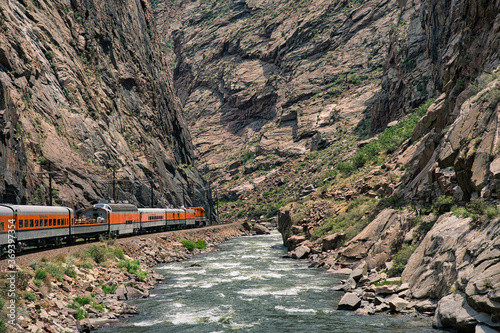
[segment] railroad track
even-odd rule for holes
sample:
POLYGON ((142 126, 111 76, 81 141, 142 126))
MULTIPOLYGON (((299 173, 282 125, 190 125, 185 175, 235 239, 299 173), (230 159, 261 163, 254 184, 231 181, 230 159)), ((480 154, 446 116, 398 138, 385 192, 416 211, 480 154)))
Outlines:
MULTIPOLYGON (((39 261, 60 255, 70 255, 80 251, 84 250, 91 245, 100 242, 96 240, 92 242, 85 242, 83 241, 78 244, 72 244, 61 246, 54 246, 39 248, 32 248, 16 253, 16 256, 14 260, 16 265, 22 267, 28 266, 30 263, 39 261)), ((228 224, 221 224, 210 226, 188 229, 173 230, 156 233, 149 233, 123 237, 116 238, 114 245, 118 247, 127 243, 134 243, 134 241, 145 238, 164 238, 166 237, 174 239, 177 237, 181 238, 185 237, 189 237, 189 234, 203 234, 213 229, 228 228, 233 228, 241 223, 235 222, 228 224)), ((0 272, 8 269, 9 260, 5 256, 0 259, 0 272)))

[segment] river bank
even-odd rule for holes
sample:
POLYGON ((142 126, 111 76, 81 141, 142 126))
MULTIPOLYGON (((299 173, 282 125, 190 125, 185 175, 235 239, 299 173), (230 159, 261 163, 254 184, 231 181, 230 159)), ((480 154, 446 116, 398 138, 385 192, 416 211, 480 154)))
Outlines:
MULTIPOLYGON (((136 309, 123 301, 135 298, 147 298, 151 289, 164 278, 153 271, 152 267, 158 264, 186 260, 198 254, 215 251, 217 245, 230 239, 251 234, 240 222, 195 229, 183 230, 137 236, 66 248, 55 249, 34 254, 22 255, 16 258, 16 327, 7 324, 5 331, 50 332, 87 332, 116 322, 121 318, 137 314, 136 309), (200 240, 201 248, 196 248, 190 251, 179 240, 188 240, 194 243, 200 240)), ((4 270, 2 278, 5 282, 7 276, 4 270)), ((7 295, 2 295, 3 299, 7 301, 7 295)), ((7 314, 4 305, 3 316, 7 314)), ((0 263, 5 267, 5 261, 0 263)))
POLYGON ((498 287, 500 283, 497 245, 500 241, 499 217, 488 218, 485 213, 474 218, 453 212, 438 214, 431 211, 417 216, 415 210, 384 208, 358 233, 347 242, 345 233, 333 233, 313 241, 309 239, 311 226, 305 223, 293 223, 294 208, 281 210, 278 222, 284 245, 289 249, 288 257, 310 261, 310 266, 325 268, 329 274, 346 274, 347 278, 332 289, 346 292, 339 303, 339 309, 352 310, 356 314, 369 315, 384 312, 433 317, 432 327, 440 329, 448 329, 463 333, 500 331, 498 287))

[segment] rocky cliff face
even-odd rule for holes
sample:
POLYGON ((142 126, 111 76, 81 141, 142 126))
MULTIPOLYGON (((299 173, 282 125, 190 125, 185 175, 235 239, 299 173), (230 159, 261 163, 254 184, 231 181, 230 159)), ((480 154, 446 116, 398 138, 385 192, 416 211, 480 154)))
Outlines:
MULTIPOLYGON (((349 2, 345 1, 209 1, 160 1, 155 10, 159 28, 167 34, 165 47, 171 51, 177 92, 183 104, 199 155, 211 171, 228 164, 231 159, 240 159, 241 151, 263 156, 300 156, 330 145, 348 131, 369 126, 364 116, 376 100, 391 28, 397 21, 397 1, 378 0, 349 2)), ((215 179, 225 177, 218 174, 215 179)))
POLYGON ((441 94, 418 125, 411 139, 420 148, 407 150, 403 158, 411 166, 405 189, 402 193, 408 198, 431 202, 441 195, 449 195, 460 201, 480 196, 488 200, 498 200, 496 160, 498 154, 497 119, 500 96, 498 83, 499 73, 499 4, 493 1, 469 1, 405 1, 401 16, 408 23, 397 29, 393 35, 388 59, 382 81, 382 90, 374 114, 372 128, 377 128, 411 109, 410 106, 418 104, 432 94, 441 94))
POLYGON ((210 193, 207 185, 193 166, 194 160, 193 147, 180 111, 180 105, 174 93, 169 68, 164 57, 149 4, 146 0, 117 1, 41 0, 8 0, 0 3, 0 110, 3 129, 0 142, 2 178, 0 185, 5 201, 43 203, 47 202, 48 170, 55 172, 53 187, 57 203, 74 207, 82 207, 99 198, 112 199, 112 171, 116 169, 118 200, 128 200, 140 205, 150 205, 150 189, 152 184, 155 196, 155 205, 201 205, 209 209, 210 193))

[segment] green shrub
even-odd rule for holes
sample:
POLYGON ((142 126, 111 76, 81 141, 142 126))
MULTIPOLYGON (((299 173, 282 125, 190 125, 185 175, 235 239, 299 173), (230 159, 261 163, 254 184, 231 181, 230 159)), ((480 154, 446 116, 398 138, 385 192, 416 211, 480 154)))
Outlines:
POLYGON ((434 225, 436 221, 437 220, 432 220, 428 222, 423 222, 422 218, 421 216, 417 216, 413 222, 413 224, 415 227, 414 235, 416 239, 423 239, 427 233, 431 230, 434 225))
POLYGON ((64 272, 64 274, 72 278, 76 278, 77 276, 77 274, 74 267, 70 265, 71 266, 67 266, 64 272))
POLYGON ((92 303, 92 308, 98 310, 102 312, 104 312, 104 310, 105 310, 103 305, 101 304, 99 304, 94 301, 92 303))
POLYGON ((125 258, 123 250, 119 248, 116 248, 112 251, 114 252, 114 256, 119 259, 124 260, 125 258))
POLYGON ((34 279, 33 282, 36 286, 40 288, 42 285, 42 281, 38 279, 34 279))
POLYGON ((349 162, 339 162, 336 167, 338 171, 346 175, 348 175, 352 174, 354 170, 354 166, 349 162))
POLYGON ((93 301, 92 297, 86 296, 81 296, 74 298, 74 302, 75 302, 81 306, 88 305, 86 304, 91 304, 93 301))
POLYGON ((393 277, 400 276, 402 272, 403 272, 408 261, 411 256, 416 249, 416 246, 409 246, 405 244, 394 256, 392 262, 393 260, 393 267, 388 271, 388 275, 389 277, 393 277))
POLYGON ((3 298, 0 298, 0 310, 2 310, 5 304, 5 300, 4 302, 3 298))
POLYGON ((207 242, 204 240, 198 240, 195 245, 197 247, 195 248, 202 249, 206 249, 207 247, 207 242))
POLYGON ((110 285, 101 284, 101 288, 104 294, 106 295, 111 293, 111 294, 115 292, 118 286, 119 285, 110 285))
POLYGON ((180 241, 184 247, 190 251, 193 251, 196 247, 196 245, 194 241, 189 240, 185 239, 181 239, 180 241))
POLYGON ((81 320, 87 317, 88 316, 82 308, 77 308, 76 311, 77 309, 77 314, 74 315, 75 319, 80 320, 81 320))
POLYGON ((384 199, 385 205, 392 208, 398 209, 404 207, 406 204, 404 197, 396 195, 389 197, 384 199))
POLYGON ((240 160, 243 165, 248 163, 252 162, 255 157, 255 153, 249 150, 245 150, 241 155, 240 160))
POLYGON ((29 292, 25 292, 24 294, 24 298, 32 302, 35 302, 36 301, 36 297, 33 293, 29 292))
POLYGON ((126 269, 128 273, 133 274, 140 278, 144 280, 148 277, 148 273, 149 272, 138 269, 140 268, 140 260, 136 259, 132 260, 124 260, 118 263, 117 267, 126 269))
POLYGON ((27 289, 29 282, 31 279, 32 278, 30 274, 27 272, 23 270, 19 271, 18 271, 16 275, 16 283, 17 289, 22 291, 27 289))
POLYGON ((107 250, 105 246, 101 245, 90 245, 86 250, 87 255, 91 258, 97 263, 101 263, 107 260, 107 250))
POLYGON ((41 280, 45 279, 48 275, 46 271, 42 269, 38 269, 35 274, 35 279, 40 280, 41 280))
POLYGON ((100 235, 99 237, 99 241, 106 244, 109 248, 109 246, 113 246, 116 240, 115 238, 108 236, 100 235))
POLYGON ((431 99, 419 107, 415 112, 402 120, 396 125, 387 129, 380 133, 377 139, 370 142, 366 145, 359 149, 352 159, 352 163, 356 169, 362 167, 368 163, 381 163, 385 159, 384 154, 391 154, 406 140, 410 138, 416 126, 422 117, 427 111, 430 106, 435 100, 431 99))
MULTIPOLYGON (((346 234, 346 241, 348 241, 354 237, 366 227, 371 222, 375 215, 378 201, 379 200, 365 197, 359 197, 351 201, 346 211, 339 215, 335 216, 332 211, 328 211, 323 218, 323 224, 313 231, 312 234, 313 238, 316 239, 335 232, 342 232, 346 234)), ((307 212, 301 212, 302 216, 307 216, 307 212)), ((292 216, 292 221, 294 220, 292 216)))
POLYGON ((56 279, 61 282, 63 281, 64 272, 65 270, 62 266, 61 264, 59 264, 49 263, 45 265, 45 269, 49 275, 53 276, 56 279))
POLYGON ((453 197, 449 196, 441 195, 441 197, 440 195, 436 201, 437 206, 438 205, 453 204, 453 197))
POLYGON ((465 217, 465 218, 470 216, 470 214, 468 211, 465 207, 461 206, 454 205, 451 209, 452 212, 455 216, 460 217, 465 217))
POLYGON ((466 208, 471 214, 484 215, 486 211, 487 207, 487 206, 486 202, 482 199, 478 198, 476 199, 472 199, 468 204, 467 202, 466 208))
POLYGON ((190 251, 193 251, 195 248, 200 249, 206 249, 207 245, 207 242, 203 240, 199 240, 196 242, 190 240, 182 239, 180 241, 184 247, 190 251))
POLYGON ((48 50, 48 51, 45 52, 45 55, 48 60, 51 61, 55 58, 55 55, 53 51, 48 50))
POLYGON ((8 329, 4 319, 0 319, 0 333, 6 333, 8 329))
POLYGON ((37 264, 36 262, 33 262, 29 264, 29 268, 30 267, 34 270, 36 270, 37 264))
POLYGON ((94 266, 90 263, 86 262, 82 264, 81 267, 88 269, 92 269, 93 267, 94 266))
POLYGON ((374 285, 377 286, 394 285, 400 285, 402 284, 402 280, 397 280, 395 281, 387 281, 375 282, 374 285))
POLYGON ((486 210, 486 216, 490 219, 491 219, 499 215, 500 212, 499 212, 498 208, 494 207, 488 207, 486 210))

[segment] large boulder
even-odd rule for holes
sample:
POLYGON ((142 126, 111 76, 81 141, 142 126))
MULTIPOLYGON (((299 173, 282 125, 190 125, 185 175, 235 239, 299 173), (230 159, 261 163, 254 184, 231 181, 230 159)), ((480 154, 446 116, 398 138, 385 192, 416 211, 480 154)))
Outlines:
POLYGON ((280 209, 278 215, 278 231, 281 233, 283 241, 283 245, 287 247, 288 249, 288 244, 287 240, 292 236, 292 224, 293 226, 291 215, 292 217, 292 210, 290 206, 288 206, 280 209))
POLYGON ((322 245, 322 249, 323 251, 334 250, 338 248, 342 245, 346 238, 346 234, 344 233, 334 233, 323 238, 322 245))
POLYGON ((311 251, 311 250, 309 247, 305 246, 300 246, 291 252, 291 257, 294 259, 304 259, 308 257, 311 251))
POLYGON ((337 309, 340 310, 348 310, 353 311, 357 309, 361 306, 361 299, 354 293, 346 293, 341 299, 339 302, 337 309))
POLYGON ((458 277, 457 264, 467 265, 462 259, 466 253, 462 252, 465 250, 463 241, 469 240, 471 235, 469 225, 470 219, 461 219, 449 213, 441 216, 409 259, 405 269, 402 274, 402 280, 409 283, 413 296, 418 299, 425 298, 439 298, 448 294, 451 286, 454 284, 458 277))
POLYGON ((270 234, 270 230, 266 227, 258 223, 255 223, 253 226, 252 231, 253 231, 258 235, 266 234, 270 234))
POLYGON ((407 309, 409 302, 395 295, 390 296, 392 297, 387 298, 386 302, 387 301, 390 307, 393 312, 400 312, 407 309))
POLYGON ((368 271, 368 267, 366 263, 367 262, 362 261, 353 269, 350 275, 350 279, 351 277, 356 283, 360 281, 362 278, 367 276, 368 271))
POLYGON ((306 241, 306 237, 301 235, 293 235, 287 239, 288 249, 291 250, 295 249, 298 246, 302 243, 306 241))
POLYGON ((439 302, 433 321, 433 328, 451 328, 456 330, 459 332, 474 333, 477 322, 475 318, 479 313, 473 309, 467 304, 465 295, 461 293, 456 293, 442 298, 439 302))

